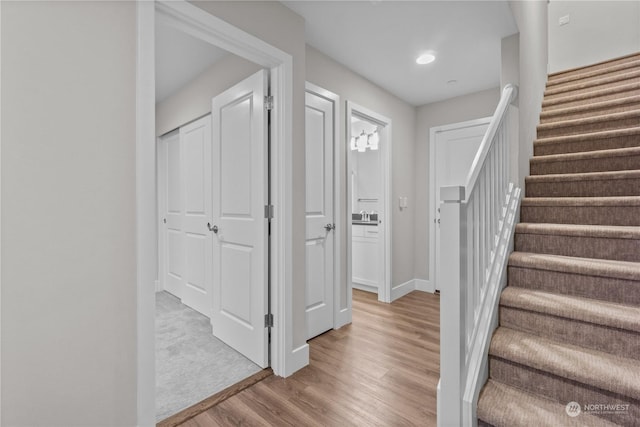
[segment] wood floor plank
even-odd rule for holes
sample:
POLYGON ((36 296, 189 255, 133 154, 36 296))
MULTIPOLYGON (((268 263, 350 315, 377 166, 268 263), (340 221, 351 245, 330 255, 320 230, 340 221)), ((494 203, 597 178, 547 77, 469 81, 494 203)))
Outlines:
POLYGON ((242 391, 183 424, 181 427, 249 426, 436 426, 436 390, 439 374, 439 295, 414 291, 390 304, 380 303, 374 294, 353 290, 353 323, 338 330, 333 330, 319 336, 310 341, 310 364, 286 379, 272 376, 242 391))

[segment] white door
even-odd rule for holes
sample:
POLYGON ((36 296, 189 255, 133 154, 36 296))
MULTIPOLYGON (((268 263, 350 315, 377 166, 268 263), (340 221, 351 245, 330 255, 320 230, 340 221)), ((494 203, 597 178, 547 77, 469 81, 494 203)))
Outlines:
POLYGON ((265 315, 268 311, 268 221, 265 217, 265 206, 268 202, 268 126, 264 100, 268 88, 267 71, 262 70, 212 99, 213 137, 213 212, 212 216, 213 250, 213 310, 211 321, 214 335, 261 367, 268 366, 268 330, 265 326, 265 315))
POLYGON ((473 121, 469 124, 461 124, 461 126, 435 133, 435 160, 433 164, 435 169, 435 181, 433 189, 435 195, 434 212, 432 217, 436 219, 435 230, 435 283, 436 289, 441 290, 443 285, 439 279, 440 263, 447 260, 440 260, 439 252, 440 244, 440 187, 445 186, 462 186, 466 184, 466 180, 472 164, 488 126, 490 118, 473 121))
POLYGON ((334 114, 332 101, 312 93, 306 92, 305 120, 306 132, 305 142, 306 156, 306 302, 307 338, 314 337, 333 328, 334 300, 334 215, 333 198, 334 194, 333 171, 334 129, 334 114))
POLYGON ((182 164, 182 197, 184 209, 183 224, 184 238, 183 242, 184 258, 184 272, 183 277, 184 285, 181 297, 182 303, 210 318, 212 306, 211 243, 212 237, 207 228, 207 224, 211 216, 211 140, 212 136, 211 125, 211 116, 208 115, 180 128, 180 144, 182 164))
POLYGON ((161 281, 163 289, 179 298, 182 296, 184 274, 183 237, 183 211, 181 181, 181 172, 180 137, 179 132, 175 131, 162 137, 159 144, 158 154, 159 192, 161 231, 161 242, 163 243, 160 247, 161 281))
POLYGON ((211 214, 211 116, 206 116, 187 125, 163 137, 160 142, 158 156, 162 235, 162 252, 161 256, 163 289, 178 297, 186 305, 210 318, 212 305, 211 296, 211 236, 206 226, 211 214))

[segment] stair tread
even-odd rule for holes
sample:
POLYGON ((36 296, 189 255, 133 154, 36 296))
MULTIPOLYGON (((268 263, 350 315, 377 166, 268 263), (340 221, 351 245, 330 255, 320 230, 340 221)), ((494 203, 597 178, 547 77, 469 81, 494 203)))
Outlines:
POLYGON ((634 82, 623 84, 614 88, 596 89, 592 91, 575 94, 569 94, 565 96, 552 99, 543 99, 542 106, 545 107, 577 101, 609 95, 615 93, 626 93, 640 88, 640 81, 638 82, 634 82))
POLYGON ((525 183, 549 183, 554 182, 593 181, 614 180, 635 179, 640 178, 640 170, 623 170, 619 171, 593 172, 557 174, 537 175, 532 175, 525 177, 525 183))
MULTIPOLYGON (((586 72, 600 66, 617 62, 620 64, 626 63, 640 59, 640 53, 636 52, 614 58, 609 59, 591 64, 572 68, 554 72, 548 74, 549 80, 554 80, 560 78, 564 75, 572 75, 569 73, 574 73, 582 70, 586 72), (625 62, 618 62, 623 61, 625 62)), ((607 70, 615 66, 618 64, 614 64, 600 69, 607 70)))
POLYGON ((612 197, 526 197, 522 199, 521 206, 577 206, 640 206, 640 196, 614 196, 612 197))
POLYGON ((595 139, 603 139, 612 138, 620 136, 640 135, 640 126, 635 127, 628 127, 619 129, 615 129, 593 132, 584 133, 541 138, 537 138, 534 142, 535 145, 553 144, 555 143, 564 142, 581 141, 595 139))
POLYGON ((561 272, 568 273, 601 277, 638 281, 640 281, 640 263, 625 261, 586 258, 565 256, 549 254, 543 254, 523 252, 512 252, 509 258, 509 266, 561 272))
POLYGON ((633 70, 628 72, 616 75, 607 76, 587 82, 576 82, 576 83, 561 87, 552 87, 545 90, 544 95, 546 96, 558 94, 602 85, 635 78, 640 77, 640 70, 633 70))
POLYGON ((575 74, 563 77, 556 77, 555 80, 551 74, 547 83, 547 87, 553 86, 578 80, 594 77, 632 68, 640 67, 640 59, 627 62, 616 64, 609 67, 593 70, 585 70, 585 72, 580 74, 575 74))
POLYGON ((489 379, 479 395, 478 404, 478 418, 496 427, 508 427, 531 426, 533 421, 538 427, 613 427, 617 425, 603 419, 589 414, 581 414, 575 418, 567 415, 565 405, 549 400, 517 388, 489 379))
MULTIPOLYGON (((640 109, 632 109, 626 111, 602 114, 586 117, 569 119, 546 123, 539 124, 536 129, 539 131, 548 130, 561 128, 600 123, 610 121, 620 120, 637 117, 639 118, 638 124, 640 121, 640 109)), ((609 130, 610 133, 613 130, 609 130)))
POLYGON ((599 351, 562 343, 504 327, 499 327, 495 332, 492 339, 489 352, 491 356, 507 360, 590 386, 616 393, 636 399, 640 399, 640 366, 637 361, 599 351))
POLYGON ((587 298, 528 289, 515 286, 507 286, 502 294, 500 301, 501 306, 511 307, 590 323, 603 325, 614 328, 623 329, 640 333, 640 307, 637 307, 587 298))
POLYGON ((539 163, 561 161, 568 161, 588 159, 608 158, 613 157, 627 157, 633 155, 640 155, 640 147, 626 147, 624 148, 620 148, 590 151, 584 152, 568 153, 554 154, 535 156, 530 159, 531 162, 539 163))
POLYGON ((576 113, 605 108, 640 102, 640 95, 636 95, 632 96, 624 97, 614 99, 574 106, 558 108, 549 110, 541 111, 540 117, 545 119, 553 117, 576 113))
POLYGON ((634 226, 591 225, 571 224, 530 223, 520 223, 516 225, 516 234, 533 234, 552 235, 573 236, 598 237, 616 239, 640 239, 640 227, 634 226))

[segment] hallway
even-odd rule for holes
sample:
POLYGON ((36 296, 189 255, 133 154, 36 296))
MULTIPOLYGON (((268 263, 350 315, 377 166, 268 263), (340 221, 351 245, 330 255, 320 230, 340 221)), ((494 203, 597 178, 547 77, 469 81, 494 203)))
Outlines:
POLYGON ((211 409, 182 424, 183 427, 227 426, 233 425, 356 426, 392 425, 397 426, 436 426, 436 389, 439 376, 439 296, 415 291, 389 304, 379 303, 374 294, 353 290, 353 323, 338 330, 332 330, 310 341, 310 365, 286 379, 272 376, 232 397, 211 409))

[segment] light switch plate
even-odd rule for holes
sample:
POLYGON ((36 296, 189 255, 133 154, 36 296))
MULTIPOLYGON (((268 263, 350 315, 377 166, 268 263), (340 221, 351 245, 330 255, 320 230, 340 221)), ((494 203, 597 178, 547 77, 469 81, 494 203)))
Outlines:
POLYGON ((561 26, 566 25, 570 23, 570 15, 567 14, 559 18, 559 25, 561 26))

